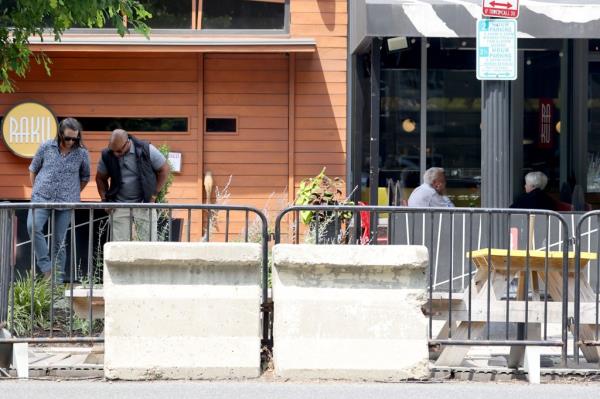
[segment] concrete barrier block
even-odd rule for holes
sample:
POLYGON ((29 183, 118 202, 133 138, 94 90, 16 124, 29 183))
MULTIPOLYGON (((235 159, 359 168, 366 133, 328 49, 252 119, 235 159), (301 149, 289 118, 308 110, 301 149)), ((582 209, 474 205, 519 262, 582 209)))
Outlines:
POLYGON ((274 327, 274 362, 276 375, 289 378, 355 379, 374 380, 399 380, 411 378, 424 378, 428 376, 427 319, 420 310, 426 299, 428 253, 424 246, 281 245, 273 248, 273 299, 275 304, 274 327))
POLYGON ((258 377, 260 373, 260 343, 261 339, 260 316, 261 291, 260 287, 261 245, 249 243, 186 243, 110 242, 104 246, 105 346, 105 377, 111 379, 201 379, 258 377))

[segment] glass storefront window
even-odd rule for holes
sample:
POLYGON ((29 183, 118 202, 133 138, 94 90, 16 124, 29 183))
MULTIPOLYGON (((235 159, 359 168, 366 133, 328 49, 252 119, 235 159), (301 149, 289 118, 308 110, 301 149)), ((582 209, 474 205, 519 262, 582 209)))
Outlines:
POLYGON ((442 167, 446 170, 448 195, 456 206, 471 207, 480 206, 481 154, 481 82, 476 79, 475 68, 475 42, 469 39, 430 39, 427 54, 428 63, 427 78, 427 130, 426 167, 442 167))
POLYGON ((258 0, 230 0, 208 1, 206 0, 202 2, 202 21, 201 25, 202 29, 224 29, 228 30, 247 29, 283 30, 285 25, 285 0, 262 1, 258 0))
POLYGON ((592 192, 596 193, 600 192, 600 62, 591 62, 589 66, 588 84, 589 88, 588 113, 588 159, 587 182, 587 192, 592 192))
POLYGON ((171 0, 167 1, 161 0, 139 0, 146 10, 152 14, 152 18, 147 23, 151 28, 160 29, 192 29, 192 24, 191 18, 192 16, 192 0, 171 0))
MULTIPOLYGON (((408 48, 400 50, 389 51, 385 39, 381 54, 380 111, 380 154, 379 165, 380 169, 379 186, 386 187, 390 178, 394 183, 399 181, 404 188, 409 190, 403 194, 403 198, 407 198, 408 194, 412 189, 420 184, 420 121, 421 98, 420 81, 420 50, 421 44, 419 39, 408 39, 408 48)), ((368 158, 369 152, 368 141, 363 147, 368 158)))
POLYGON ((558 194, 560 183, 560 102, 559 98, 560 88, 560 54, 558 50, 543 49, 545 50, 524 51, 524 90, 523 113, 523 176, 532 171, 542 171, 548 178, 548 184, 544 191, 558 194))

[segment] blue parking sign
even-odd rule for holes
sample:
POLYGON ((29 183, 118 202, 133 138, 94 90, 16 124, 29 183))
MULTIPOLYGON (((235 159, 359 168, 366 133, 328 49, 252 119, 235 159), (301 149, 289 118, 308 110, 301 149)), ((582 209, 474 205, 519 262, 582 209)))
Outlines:
POLYGON ((479 19, 477 22, 477 49, 476 53, 477 61, 477 79, 482 80, 517 80, 517 21, 513 19, 479 19))

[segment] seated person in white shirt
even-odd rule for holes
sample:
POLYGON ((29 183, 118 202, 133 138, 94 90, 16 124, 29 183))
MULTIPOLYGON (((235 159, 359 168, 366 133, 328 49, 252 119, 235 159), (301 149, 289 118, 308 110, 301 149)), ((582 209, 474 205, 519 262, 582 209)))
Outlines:
POLYGON ((423 183, 412 192, 408 200, 408 207, 452 207, 455 205, 445 196, 446 182, 445 172, 443 168, 436 167, 432 167, 425 172, 423 176, 423 183))

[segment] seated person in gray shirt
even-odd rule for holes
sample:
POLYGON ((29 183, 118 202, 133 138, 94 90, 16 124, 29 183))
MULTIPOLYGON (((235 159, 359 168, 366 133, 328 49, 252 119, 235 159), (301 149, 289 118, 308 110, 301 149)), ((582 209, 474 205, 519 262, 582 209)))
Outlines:
POLYGON ((436 167, 432 167, 425 172, 423 176, 423 183, 412 192, 408 200, 408 207, 452 207, 455 205, 445 196, 446 182, 445 172, 443 168, 436 167))
MULTIPOLYGON (((109 142, 109 146, 102 151, 102 155, 97 167, 96 182, 101 201, 127 203, 153 203, 166 182, 169 172, 169 165, 164 156, 150 143, 135 138, 122 129, 115 129, 112 134, 109 142)), ((155 241, 157 234, 157 216, 155 210, 141 209, 133 209, 133 219, 129 209, 125 208, 115 210, 112 214, 112 241, 126 241, 131 239, 145 241, 155 241)))

